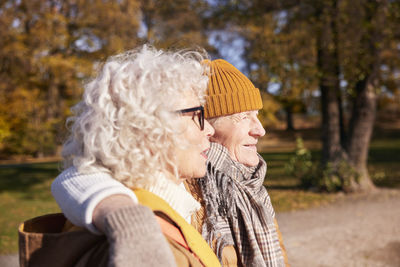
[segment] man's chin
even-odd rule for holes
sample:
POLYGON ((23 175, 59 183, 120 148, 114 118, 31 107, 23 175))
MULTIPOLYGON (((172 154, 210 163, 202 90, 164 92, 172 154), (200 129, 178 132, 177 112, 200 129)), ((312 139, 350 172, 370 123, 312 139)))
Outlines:
POLYGON ((246 166, 249 167, 254 167, 258 165, 259 163, 259 159, 258 156, 256 160, 249 160, 248 157, 246 161, 240 162, 241 163, 246 166))

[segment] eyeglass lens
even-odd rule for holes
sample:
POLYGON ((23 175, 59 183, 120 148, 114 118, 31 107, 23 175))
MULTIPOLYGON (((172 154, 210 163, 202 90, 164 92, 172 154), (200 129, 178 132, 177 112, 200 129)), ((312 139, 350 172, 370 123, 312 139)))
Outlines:
POLYGON ((177 112, 184 113, 193 112, 192 119, 193 121, 194 119, 194 117, 197 116, 199 125, 201 130, 204 130, 204 119, 205 121, 204 112, 204 108, 201 106, 198 107, 190 108, 177 111, 177 112))

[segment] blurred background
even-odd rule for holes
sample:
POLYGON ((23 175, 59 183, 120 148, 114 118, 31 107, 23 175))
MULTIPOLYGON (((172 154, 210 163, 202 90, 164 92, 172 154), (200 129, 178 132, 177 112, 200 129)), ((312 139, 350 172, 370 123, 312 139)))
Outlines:
MULTIPOLYGON (((16 228, 22 220, 48 212, 59 212, 50 192, 50 184, 61 170, 60 152, 67 133, 65 121, 70 114, 70 107, 80 100, 83 85, 108 56, 146 44, 165 49, 204 48, 212 59, 224 58, 245 73, 262 92, 264 107, 259 116, 267 132, 266 136, 259 141, 259 150, 269 165, 265 183, 277 212, 282 215, 283 233, 292 236, 297 231, 286 222, 296 223, 288 214, 312 218, 303 210, 323 208, 311 216, 323 216, 323 212, 336 203, 350 205, 356 201, 383 204, 375 210, 390 210, 392 214, 399 214, 400 163, 400 2, 387 0, 302 0, 242 0, 39 0, 0 0, 0 215, 0 255, 17 253, 17 239, 16 228)), ((378 244, 377 250, 391 244, 385 257, 366 264, 359 262, 350 266, 400 266, 400 216, 384 220, 395 225, 392 229, 396 239, 378 244)), ((329 262, 302 262, 294 252, 300 241, 287 238, 289 257, 295 266, 341 266, 334 255, 329 262)))

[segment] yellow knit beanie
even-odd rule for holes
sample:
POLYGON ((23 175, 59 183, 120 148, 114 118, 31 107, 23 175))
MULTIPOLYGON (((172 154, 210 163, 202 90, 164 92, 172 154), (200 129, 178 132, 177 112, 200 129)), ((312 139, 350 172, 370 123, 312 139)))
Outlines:
POLYGON ((211 61, 206 59, 204 63, 210 66, 209 80, 206 99, 205 112, 205 116, 207 119, 215 117, 228 115, 241 112, 261 109, 263 105, 259 90, 253 84, 249 79, 231 64, 226 61, 221 59, 211 61))

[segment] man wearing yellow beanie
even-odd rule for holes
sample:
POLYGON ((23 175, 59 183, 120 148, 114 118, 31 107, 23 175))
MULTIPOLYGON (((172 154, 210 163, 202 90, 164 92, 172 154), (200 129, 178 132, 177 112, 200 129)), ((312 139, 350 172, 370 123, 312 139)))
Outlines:
POLYGON ((210 71, 207 98, 205 108, 205 113, 206 119, 229 115, 242 112, 262 109, 263 105, 259 90, 255 88, 252 82, 235 67, 223 59, 219 59, 212 61, 207 60, 203 63, 210 65, 210 71))
MULTIPOLYGON (((266 133, 257 117, 258 110, 262 108, 262 100, 259 91, 248 78, 226 60, 218 59, 213 61, 207 60, 203 63, 210 65, 209 81, 204 112, 205 117, 215 129, 215 134, 211 139, 211 147, 207 154, 207 176, 185 185, 193 195, 202 204, 202 208, 192 217, 192 223, 200 232, 216 253, 223 266, 288 266, 285 250, 279 236, 279 232, 270 198, 263 184, 266 172, 266 163, 257 152, 256 143, 266 133)), ((78 173, 66 175, 60 175, 52 185, 53 194, 66 216, 81 220, 83 225, 89 225, 95 227, 92 221, 98 220, 91 214, 87 214, 82 204, 81 196, 85 195, 87 199, 86 206, 91 206, 90 201, 95 198, 100 202, 100 196, 93 197, 91 193, 75 186, 78 180, 85 179, 84 183, 91 183, 88 176, 94 177, 98 187, 112 179, 108 175, 99 173, 84 176, 78 173), (69 204, 76 200, 74 208, 63 206, 65 197, 69 199, 69 204)), ((101 192, 109 198, 102 201, 112 202, 110 195, 120 195, 124 192, 122 183, 119 190, 115 184, 110 193, 104 193, 108 190, 105 185, 101 192)), ((100 211, 96 214, 105 214, 110 211, 100 211)))
POLYGON ((210 67, 209 81, 205 107, 205 116, 215 130, 208 156, 207 175, 202 179, 194 180, 190 187, 193 195, 198 197, 204 209, 198 212, 197 220, 199 224, 198 229, 206 240, 212 247, 224 266, 240 265, 247 266, 284 266, 287 261, 286 255, 275 218, 275 213, 268 194, 263 184, 266 172, 266 164, 262 157, 258 154, 256 146, 259 137, 264 136, 265 131, 257 117, 258 111, 263 105, 259 91, 248 78, 226 60, 218 59, 213 61, 205 61, 210 67))

